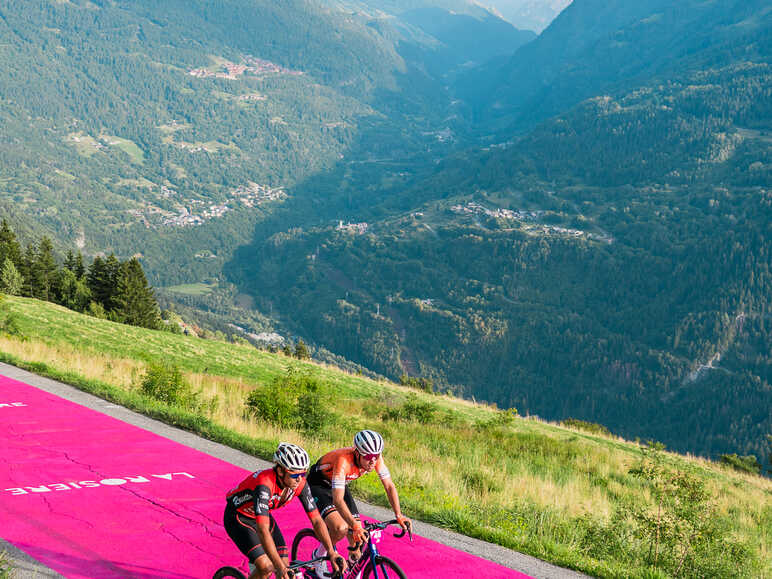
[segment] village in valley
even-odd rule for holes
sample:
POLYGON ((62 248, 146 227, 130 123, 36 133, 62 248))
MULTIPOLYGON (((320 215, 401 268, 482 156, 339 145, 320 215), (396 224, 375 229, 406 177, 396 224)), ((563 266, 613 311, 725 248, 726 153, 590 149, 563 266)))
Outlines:
POLYGON ((457 204, 449 208, 451 212, 458 215, 481 215, 497 220, 518 222, 522 231, 528 234, 537 235, 552 235, 577 238, 584 238, 609 244, 613 242, 613 238, 606 233, 593 233, 577 229, 538 222, 546 213, 542 210, 515 210, 503 208, 488 209, 479 203, 471 201, 463 205, 457 204))
MULTIPOLYGON (((225 201, 219 203, 197 199, 179 199, 174 204, 175 210, 171 211, 149 203, 143 209, 130 209, 129 214, 143 222, 147 228, 159 226, 168 227, 189 227, 201 225, 213 219, 221 218, 228 212, 243 208, 253 208, 272 201, 279 201, 287 196, 283 187, 274 187, 251 182, 229 192, 225 201)), ((165 199, 177 198, 180 194, 164 185, 160 187, 160 196, 165 199)))
POLYGON ((193 69, 189 71, 189 75, 199 78, 219 78, 231 80, 236 80, 241 76, 245 74, 249 74, 258 76, 268 74, 296 76, 304 75, 302 71, 288 69, 270 61, 250 56, 246 56, 243 63, 238 64, 225 60, 221 60, 216 67, 202 68, 193 69))

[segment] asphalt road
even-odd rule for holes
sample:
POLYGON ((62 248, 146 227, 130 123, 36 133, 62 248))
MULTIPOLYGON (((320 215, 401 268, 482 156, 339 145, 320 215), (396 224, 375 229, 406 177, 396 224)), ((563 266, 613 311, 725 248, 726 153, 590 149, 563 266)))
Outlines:
MULTIPOLYGON (((174 428, 66 385, 25 371, 12 366, 0 363, 0 375, 22 382, 66 400, 137 427, 164 438, 246 470, 252 471, 270 467, 269 463, 217 443, 203 439, 189 432, 174 428)), ((584 575, 552 565, 532 557, 498 546, 435 527, 415 520, 415 531, 420 537, 432 540, 452 548, 496 563, 512 570, 513 577, 525 574, 532 577, 550 579, 584 577, 584 575)), ((14 566, 13 578, 39 577, 61 577, 57 573, 39 563, 23 551, 0 539, 0 550, 4 550, 14 566)), ((378 519, 390 518, 390 511, 358 501, 362 514, 378 519)))

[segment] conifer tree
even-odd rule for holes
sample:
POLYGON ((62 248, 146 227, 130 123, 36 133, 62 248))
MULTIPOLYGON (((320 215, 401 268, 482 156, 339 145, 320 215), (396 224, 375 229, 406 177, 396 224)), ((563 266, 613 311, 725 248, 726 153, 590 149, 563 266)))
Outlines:
POLYGON ((120 267, 120 263, 113 253, 108 258, 104 259, 98 256, 93 261, 87 273, 87 284, 92 294, 92 299, 104 307, 105 312, 115 309, 114 299, 117 291, 118 274, 120 267))
POLYGON ((36 292, 33 297, 48 301, 56 301, 59 297, 59 271, 54 256, 53 245, 49 237, 43 237, 40 242, 38 248, 32 267, 32 275, 35 281, 36 292))
POLYGON ((21 293, 23 283, 23 279, 10 257, 5 257, 4 263, 0 272, 0 291, 12 295, 20 295, 21 293))
POLYGON ((299 359, 306 359, 310 358, 310 354, 306 345, 301 338, 299 339, 295 347, 294 356, 299 359))
POLYGON ((149 285, 140 263, 137 258, 133 258, 121 264, 118 279, 114 313, 119 321, 132 325, 155 329, 159 328, 161 323, 160 310, 152 289, 149 285))
POLYGON ((22 263, 22 254, 20 245, 17 240, 14 232, 6 220, 4 218, 0 224, 0 263, 4 263, 5 258, 9 258, 18 270, 22 263))
POLYGON ((82 254, 80 251, 76 255, 69 249, 64 262, 64 268, 74 273, 76 279, 80 279, 85 275, 85 271, 82 254))
POLYGON ((23 280, 21 295, 27 297, 34 297, 38 290, 35 277, 34 276, 34 265, 37 253, 34 243, 29 243, 26 248, 21 260, 20 268, 18 268, 22 276, 23 280))

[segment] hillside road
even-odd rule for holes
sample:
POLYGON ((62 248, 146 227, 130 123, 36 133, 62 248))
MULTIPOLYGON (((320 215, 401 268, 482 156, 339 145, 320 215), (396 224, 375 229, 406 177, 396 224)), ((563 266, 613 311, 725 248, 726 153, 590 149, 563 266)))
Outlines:
MULTIPOLYGON (((0 550, 6 550, 16 569, 14 577, 118 578, 125 577, 181 579, 209 577, 221 565, 242 565, 243 559, 224 532, 222 521, 225 492, 251 472, 271 465, 245 454, 150 419, 66 385, 0 363, 0 521, 0 550)), ((381 545, 383 552, 400 562, 409 577, 433 578, 576 577, 582 576, 506 549, 416 522, 416 542, 394 539, 389 532, 381 545)), ((309 523, 297 500, 274 513, 287 540, 309 523)), ((388 511, 361 503, 362 514, 376 518, 388 518, 388 511)))

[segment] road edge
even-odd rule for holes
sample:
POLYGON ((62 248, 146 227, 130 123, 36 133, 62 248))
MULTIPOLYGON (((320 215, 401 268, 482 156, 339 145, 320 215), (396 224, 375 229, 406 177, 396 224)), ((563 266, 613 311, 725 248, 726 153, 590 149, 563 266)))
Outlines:
MULTIPOLYGON (((0 374, 27 384, 67 400, 151 432, 242 468, 253 471, 269 467, 271 463, 182 429, 174 427, 88 393, 68 384, 44 377, 0 361, 0 374)), ((494 562, 538 579, 570 579, 589 577, 581 573, 551 564, 534 557, 497 545, 463 535, 416 520, 414 528, 417 534, 459 550, 494 562)), ((53 571, 41 565, 22 551, 0 539, 0 551, 5 550, 9 560, 14 567, 12 578, 24 579, 35 577, 62 577, 53 571)), ((393 517, 388 509, 357 500, 361 514, 382 520, 393 517)))

